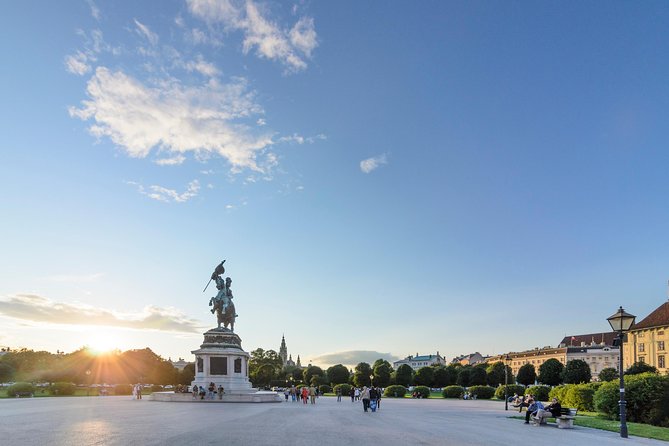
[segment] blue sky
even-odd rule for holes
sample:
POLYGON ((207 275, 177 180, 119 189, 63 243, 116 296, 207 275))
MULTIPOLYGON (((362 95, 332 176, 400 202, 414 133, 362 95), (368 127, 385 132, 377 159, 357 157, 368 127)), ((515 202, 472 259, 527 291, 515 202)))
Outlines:
POLYGON ((206 304, 214 291, 201 292, 214 266, 225 258, 239 316, 236 327, 245 348, 277 348, 284 333, 291 354, 320 365, 439 352, 448 357, 475 351, 492 354, 556 344, 563 336, 608 330, 606 319, 620 305, 642 318, 664 301, 669 270, 667 111, 669 107, 669 6, 664 2, 370 2, 150 1, 122 3, 93 0, 61 3, 34 1, 6 3, 0 19, 0 47, 5 58, 0 75, 2 136, 0 147, 0 251, 0 345, 70 351, 85 344, 152 349, 164 356, 191 358, 204 330, 216 323, 206 304))

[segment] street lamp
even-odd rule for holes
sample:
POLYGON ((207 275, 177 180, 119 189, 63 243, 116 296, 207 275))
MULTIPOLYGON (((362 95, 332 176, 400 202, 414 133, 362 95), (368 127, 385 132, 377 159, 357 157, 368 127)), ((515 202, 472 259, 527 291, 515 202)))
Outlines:
POLYGON ((626 407, 624 383, 623 362, 623 343, 625 334, 634 323, 636 316, 625 312, 621 305, 617 312, 606 319, 611 327, 618 335, 614 341, 614 346, 619 346, 619 376, 620 398, 619 402, 620 410, 620 436, 624 438, 628 438, 628 433, 626 421, 626 407))
POLYGON ((505 392, 504 390, 505 398, 505 410, 508 411, 508 371, 507 369, 508 365, 507 365, 511 358, 507 353, 504 359, 505 361, 504 365, 505 383, 505 392))

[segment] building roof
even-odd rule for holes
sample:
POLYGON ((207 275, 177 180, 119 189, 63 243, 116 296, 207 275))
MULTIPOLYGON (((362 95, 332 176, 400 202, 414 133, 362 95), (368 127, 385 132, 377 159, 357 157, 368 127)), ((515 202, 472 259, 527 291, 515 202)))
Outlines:
POLYGON ((635 324, 632 328, 632 330, 655 327, 660 326, 669 326, 669 300, 661 305, 640 322, 635 324))
POLYGON ((586 346, 594 343, 597 344, 605 343, 604 344, 609 346, 613 344, 613 340, 617 335, 615 332, 611 331, 609 332, 595 333, 580 335, 565 336, 558 345, 573 346, 580 346, 583 342, 586 346))

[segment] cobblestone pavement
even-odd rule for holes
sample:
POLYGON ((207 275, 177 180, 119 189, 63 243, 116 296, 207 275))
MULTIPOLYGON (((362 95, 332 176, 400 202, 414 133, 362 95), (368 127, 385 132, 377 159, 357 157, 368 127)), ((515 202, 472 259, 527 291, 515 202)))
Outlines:
POLYGON ((667 446, 667 442, 637 438, 621 439, 617 433, 577 427, 571 430, 558 429, 553 426, 535 427, 507 417, 518 414, 514 411, 504 412, 502 402, 488 401, 383 399, 380 411, 364 413, 361 403, 351 403, 350 398, 338 403, 335 398, 321 397, 314 406, 299 403, 235 404, 168 403, 144 400, 135 401, 128 397, 62 397, 57 398, 9 399, 0 400, 0 444, 25 446, 132 445, 299 445, 327 446, 376 444, 385 446, 400 445, 509 445, 513 444, 560 445, 658 445, 667 446))

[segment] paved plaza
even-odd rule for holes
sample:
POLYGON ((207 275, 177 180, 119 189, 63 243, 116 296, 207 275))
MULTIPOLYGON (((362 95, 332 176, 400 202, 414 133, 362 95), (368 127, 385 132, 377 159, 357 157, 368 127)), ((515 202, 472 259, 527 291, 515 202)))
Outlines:
POLYGON ((636 438, 622 439, 615 433, 579 427, 566 431, 552 426, 533 427, 520 420, 506 418, 518 412, 503 410, 503 403, 494 401, 383 399, 380 411, 363 413, 361 403, 351 403, 350 398, 338 403, 334 397, 321 397, 314 406, 300 403, 238 404, 176 403, 153 402, 146 399, 137 402, 129 397, 73 397, 63 398, 0 399, 0 443, 25 446, 94 445, 327 445, 504 445, 521 444, 544 445, 668 445, 661 441, 636 438))

